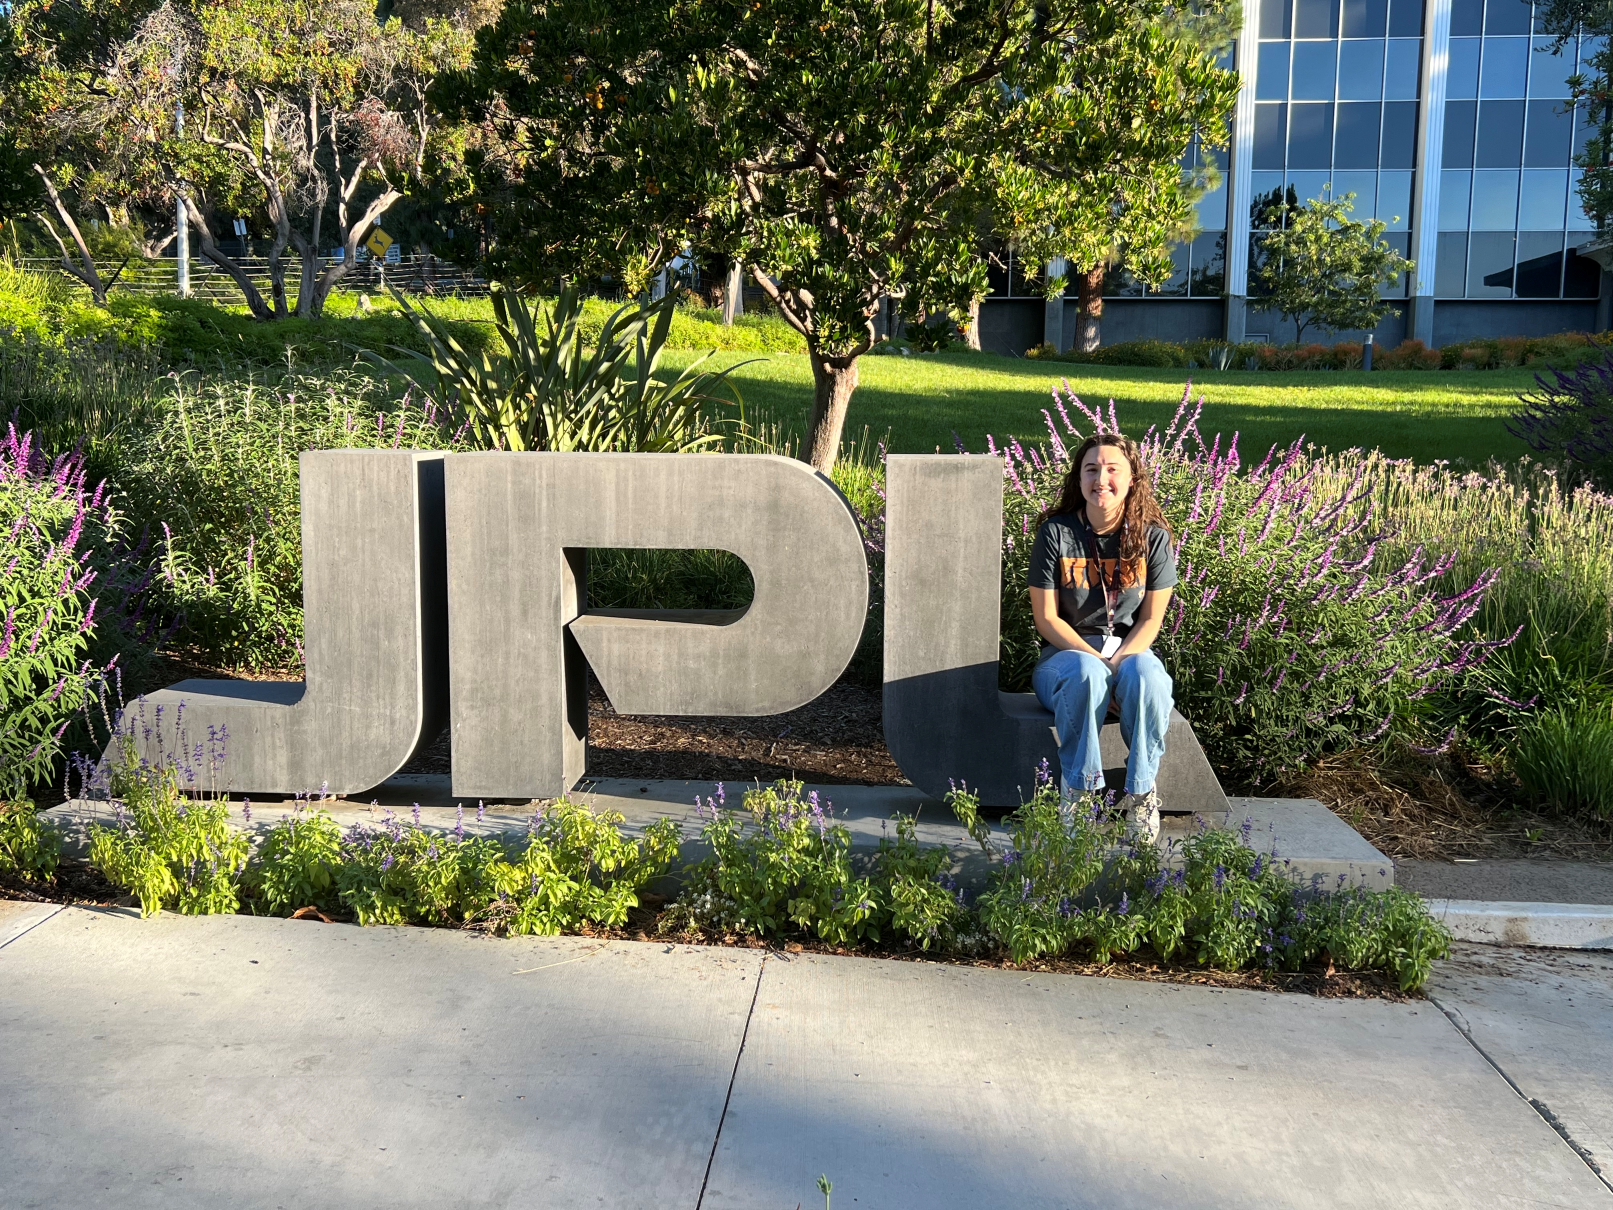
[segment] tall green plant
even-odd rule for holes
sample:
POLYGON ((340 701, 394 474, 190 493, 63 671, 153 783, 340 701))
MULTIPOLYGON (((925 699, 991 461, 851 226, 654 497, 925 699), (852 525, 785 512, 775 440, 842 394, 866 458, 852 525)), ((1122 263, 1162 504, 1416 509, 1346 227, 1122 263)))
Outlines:
POLYGON ((712 393, 737 366, 717 372, 696 372, 709 353, 669 378, 657 372, 677 305, 673 295, 644 306, 628 303, 609 316, 591 353, 579 332, 585 300, 579 287, 567 283, 551 307, 537 312, 518 294, 495 282, 490 293, 504 351, 471 351, 424 305, 417 306, 395 291, 392 296, 415 323, 428 345, 429 353, 394 347, 406 360, 401 366, 360 349, 369 360, 406 375, 468 430, 468 439, 478 448, 517 451, 616 451, 687 452, 718 443, 719 435, 708 432, 700 411, 705 404, 732 402, 712 393))

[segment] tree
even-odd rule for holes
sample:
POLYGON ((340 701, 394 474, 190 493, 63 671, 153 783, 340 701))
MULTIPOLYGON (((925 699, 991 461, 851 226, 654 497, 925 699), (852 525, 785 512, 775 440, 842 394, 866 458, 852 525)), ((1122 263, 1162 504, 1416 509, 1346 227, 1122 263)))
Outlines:
POLYGON ((1569 39, 1582 34, 1585 71, 1567 77, 1573 103, 1587 111, 1588 120, 1595 128, 1573 161, 1584 170, 1578 184, 1582 209, 1600 231, 1606 231, 1613 216, 1613 52, 1608 35, 1613 34, 1613 6, 1605 0, 1542 0, 1535 12, 1536 29, 1555 38, 1550 50, 1558 53, 1569 39))
POLYGON ((543 283, 557 275, 618 274, 634 291, 683 248, 724 263, 736 259, 807 344, 816 388, 803 456, 824 471, 833 465, 862 355, 872 346, 882 297, 896 298, 904 314, 965 317, 987 292, 982 229, 1030 243, 1064 230, 1119 229, 1149 248, 1167 240, 1149 224, 1182 208, 1149 189, 1116 189, 1115 182, 1152 181, 1161 164, 1174 170, 1195 130, 1222 131, 1238 85, 1187 35, 1164 0, 924 0, 633 0, 609 5, 602 0, 510 0, 497 22, 480 32, 472 67, 440 77, 433 93, 446 113, 495 133, 470 162, 494 235, 490 268, 543 283))
POLYGON ((1380 219, 1364 223, 1350 219, 1356 195, 1350 192, 1335 200, 1311 199, 1302 208, 1283 204, 1267 220, 1282 223, 1263 237, 1255 277, 1266 305, 1297 324, 1296 339, 1303 341, 1304 330, 1313 324, 1332 332, 1342 329, 1374 329, 1385 315, 1400 313, 1381 299, 1381 290, 1415 265, 1380 238, 1387 225, 1380 219))

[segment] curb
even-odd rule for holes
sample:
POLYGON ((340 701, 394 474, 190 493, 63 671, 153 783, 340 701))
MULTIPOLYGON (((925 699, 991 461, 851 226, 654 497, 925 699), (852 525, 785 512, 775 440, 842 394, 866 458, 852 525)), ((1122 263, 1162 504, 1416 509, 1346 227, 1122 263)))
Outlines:
POLYGON ((1613 906, 1601 905, 1443 899, 1427 899, 1428 910, 1443 921, 1455 940, 1501 945, 1604 950, 1613 950, 1613 906))

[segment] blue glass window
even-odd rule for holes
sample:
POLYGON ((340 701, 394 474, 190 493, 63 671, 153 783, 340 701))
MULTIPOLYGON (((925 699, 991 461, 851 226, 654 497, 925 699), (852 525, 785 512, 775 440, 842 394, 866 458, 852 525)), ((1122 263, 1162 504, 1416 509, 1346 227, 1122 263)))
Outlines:
POLYGON ((1515 235, 1510 231, 1502 232, 1475 232, 1469 240, 1468 297, 1482 298, 1486 297, 1507 298, 1512 295, 1516 249, 1515 235))
POLYGON ((1384 105, 1384 128, 1379 165, 1384 168, 1412 168, 1415 163, 1417 120, 1417 104, 1413 102, 1389 102, 1384 105))
POLYGON ((1339 35, 1339 0, 1294 0, 1295 5, 1294 22, 1294 37, 1298 39, 1336 39, 1339 35))
POLYGON ((1341 199, 1348 194, 1355 194, 1352 217, 1363 222, 1374 217, 1376 205, 1377 174, 1373 172, 1335 170, 1331 175, 1331 194, 1334 199, 1341 199))
POLYGON ((1575 125, 1573 147, 1573 157, 1577 159, 1584 153, 1588 139, 1593 135, 1594 130, 1589 117, 1589 110, 1585 107, 1577 107, 1574 118, 1575 125))
POLYGON ((1444 171, 1441 176, 1439 226, 1440 231, 1466 231, 1468 227, 1468 213, 1472 173, 1465 171, 1444 171))
POLYGON ((1569 96, 1569 89, 1566 83, 1567 77, 1574 74, 1574 45, 1571 39, 1557 54, 1551 51, 1555 39, 1547 37, 1537 37, 1532 40, 1528 92, 1529 97, 1544 97, 1565 98, 1569 96))
POLYGON ((1476 98, 1478 94, 1478 79, 1480 39, 1452 38, 1449 43, 1447 75, 1447 98, 1454 99, 1476 98))
POLYGON ((1388 13, 1388 0, 1344 0, 1343 9, 1342 36, 1346 38, 1381 38, 1385 36, 1388 13))
POLYGON ((1223 173, 1220 184, 1201 198, 1196 207, 1200 229, 1207 231, 1221 230, 1226 226, 1227 204, 1226 178, 1223 173))
POLYGON ((1326 168, 1330 166, 1333 137, 1333 105, 1329 103, 1297 103, 1289 106, 1288 168, 1326 168))
POLYGON ((1467 168, 1472 166, 1477 109, 1477 103, 1473 101, 1450 101, 1445 107, 1442 162, 1444 168, 1467 168))
POLYGON ((1520 232, 1517 243, 1516 293, 1519 298, 1555 298, 1560 296, 1563 258, 1563 232, 1520 232))
MULTIPOLYGON (((1401 273, 1393 284, 1386 285, 1382 291, 1382 297, 1398 298, 1408 296, 1413 270, 1411 274, 1401 273)), ((1410 260, 1410 234, 1384 236, 1384 242, 1404 257, 1410 260)))
POLYGON ((1190 294, 1195 297, 1212 297, 1221 295, 1224 287, 1224 272, 1226 232, 1219 231, 1200 234, 1191 244, 1190 294))
POLYGON ((1595 237, 1593 231, 1571 232, 1567 237, 1568 249, 1565 257, 1564 298, 1595 298, 1599 296, 1601 271, 1600 267, 1595 261, 1577 254, 1576 248, 1595 237))
POLYGON ((1541 230, 1546 229, 1561 230, 1565 224, 1568 187, 1568 172, 1563 169, 1526 169, 1523 174, 1523 182, 1520 197, 1520 226, 1527 229, 1541 230))
MULTIPOLYGON (((1484 38, 1479 94, 1483 99, 1524 97, 1529 53, 1529 40, 1521 38, 1484 38)), ((1507 0, 1514 4, 1518 0, 1507 0)))
POLYGON ((1584 170, 1576 168, 1570 171, 1568 191, 1568 217, 1567 224, 1570 230, 1592 228, 1594 224, 1584 212, 1580 186, 1584 170))
POLYGON ((1527 127, 1524 166, 1542 168, 1568 166, 1572 150, 1573 132, 1573 114, 1561 110, 1560 101, 1545 100, 1527 102, 1527 127))
POLYGON ((1171 297, 1185 297, 1188 292, 1188 282, 1190 251, 1191 244, 1180 244, 1171 250, 1172 270, 1170 275, 1160 287, 1149 287, 1148 294, 1171 297))
POLYGON ((1451 37, 1479 36, 1482 32, 1483 0, 1452 0, 1451 6, 1450 33, 1451 37))
POLYGON ((1289 42, 1264 42, 1259 45, 1256 96, 1258 100, 1286 100, 1288 95, 1289 57, 1289 42))
POLYGON ((1520 174, 1514 170, 1480 170, 1474 174, 1470 227, 1474 231, 1496 232, 1501 231, 1511 232, 1517 227, 1517 198, 1520 174))
POLYGON ((1465 293, 1465 277, 1467 254, 1467 235, 1463 232, 1443 232, 1438 236, 1435 281, 1435 295, 1440 298, 1462 298, 1465 293))
POLYGON ((1289 190, 1297 205, 1303 206, 1313 200, 1326 198, 1331 196, 1330 186, 1332 173, 1328 171, 1317 171, 1313 172, 1290 172, 1289 177, 1289 190))
POLYGON ((1409 171, 1384 171, 1379 174, 1376 216, 1385 222, 1387 231, 1395 232, 1409 230, 1412 204, 1413 173, 1409 171))
POLYGON ((1292 33, 1291 18, 1291 0, 1259 0, 1259 38, 1289 39, 1292 33))
POLYGON ((1282 170, 1285 161, 1286 129, 1286 104, 1258 104, 1256 108, 1256 115, 1252 161, 1253 168, 1282 170))
POLYGON ((1475 166, 1482 168, 1513 168, 1521 165, 1525 101, 1487 101, 1480 104, 1475 166))
POLYGON ((1388 42, 1387 63, 1385 73, 1385 98, 1391 100, 1415 100, 1418 96, 1418 85, 1420 73, 1421 41, 1413 39, 1393 39, 1388 42))
POLYGON ((1420 37, 1423 32, 1424 8, 1423 0, 1392 0, 1389 25, 1389 36, 1395 38, 1411 38, 1420 37))
POLYGON ((1334 96, 1334 77, 1338 42, 1327 41, 1323 42, 1293 42, 1292 98, 1296 100, 1332 100, 1334 96))
POLYGON ((1485 0, 1485 35, 1508 34, 1528 34, 1531 29, 1531 0, 1485 0))
POLYGON ((1377 168, 1379 161, 1379 131, 1381 119, 1381 106, 1375 103, 1352 102, 1340 104, 1337 108, 1334 163, 1336 167, 1350 169, 1377 168))
POLYGON ((1341 100, 1378 100, 1383 95, 1384 57, 1384 42, 1380 40, 1353 40, 1340 43, 1339 78, 1339 96, 1341 100))

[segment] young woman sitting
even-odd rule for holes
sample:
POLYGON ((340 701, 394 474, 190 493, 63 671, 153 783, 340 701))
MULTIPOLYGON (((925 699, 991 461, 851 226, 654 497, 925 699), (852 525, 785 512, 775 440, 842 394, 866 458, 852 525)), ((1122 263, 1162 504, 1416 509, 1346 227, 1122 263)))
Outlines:
POLYGON ((1065 798, 1105 787, 1098 737, 1113 700, 1129 753, 1123 810, 1129 833, 1152 843, 1158 837, 1160 799, 1154 787, 1173 704, 1171 678, 1151 649, 1178 578, 1170 531, 1155 499, 1136 443, 1117 433, 1098 433, 1078 446, 1057 503, 1042 515, 1030 560, 1028 580, 1034 623, 1045 645, 1031 681, 1038 699, 1055 716, 1065 798))

